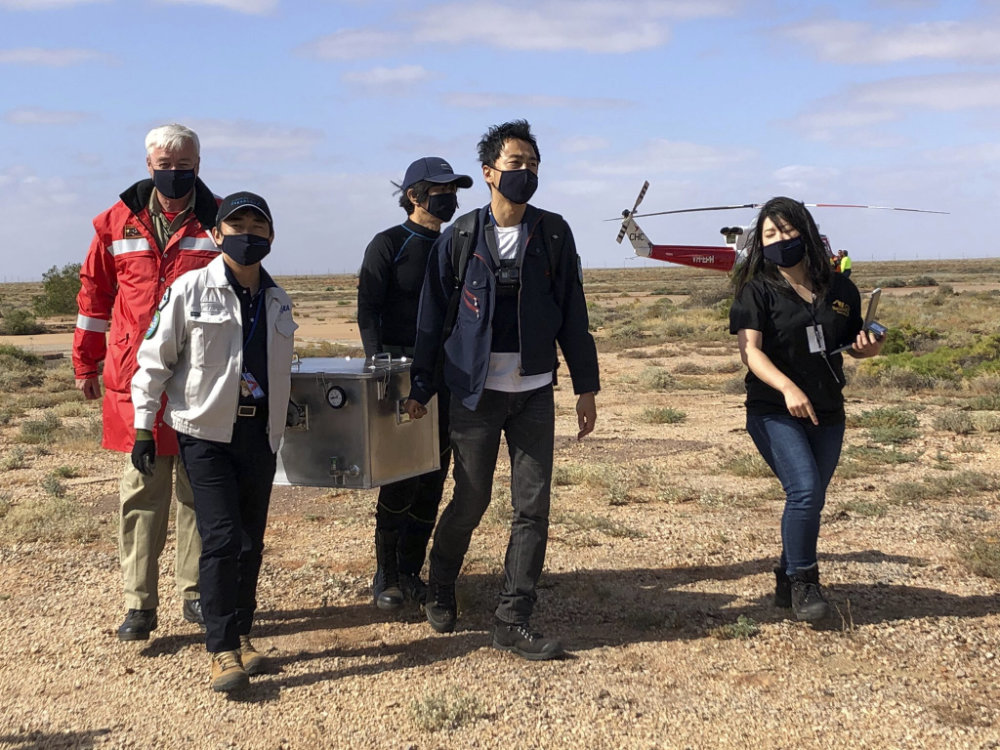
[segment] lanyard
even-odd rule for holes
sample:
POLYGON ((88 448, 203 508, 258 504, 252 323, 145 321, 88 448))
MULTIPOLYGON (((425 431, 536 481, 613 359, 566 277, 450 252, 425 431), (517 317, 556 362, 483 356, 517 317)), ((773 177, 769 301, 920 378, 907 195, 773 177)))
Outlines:
MULTIPOLYGON (((839 385, 843 385, 843 383, 830 362, 826 348, 818 352, 826 364, 828 369, 834 380, 839 385)), ((815 328, 822 330, 822 325, 816 320, 816 296, 814 295, 813 300, 808 306, 810 317, 815 328)))
POLYGON ((242 349, 245 354, 247 344, 251 341, 259 320, 264 296, 264 291, 262 288, 258 295, 258 299, 255 313, 253 323, 249 332, 244 339, 242 349))

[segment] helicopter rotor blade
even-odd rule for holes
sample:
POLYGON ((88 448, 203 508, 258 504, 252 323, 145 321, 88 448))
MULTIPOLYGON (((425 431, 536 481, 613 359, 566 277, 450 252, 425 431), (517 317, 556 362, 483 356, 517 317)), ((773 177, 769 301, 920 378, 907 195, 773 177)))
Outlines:
POLYGON ((809 207, 814 207, 851 208, 855 208, 877 210, 889 210, 896 211, 925 213, 947 215, 951 213, 946 211, 898 207, 870 205, 848 204, 818 203, 806 203, 802 205, 809 207))
POLYGON ((645 180, 643 185, 639 193, 632 210, 623 213, 622 225, 616 241, 620 244, 627 230, 627 226, 628 218, 633 215, 643 199, 649 186, 649 181, 645 180))
MULTIPOLYGON (((699 212, 719 211, 741 209, 756 209, 762 207, 763 203, 747 203, 742 204, 689 208, 639 214, 633 214, 633 218, 642 218, 654 216, 699 212)), ((900 207, 856 204, 817 203, 803 203, 802 205, 809 207, 834 208, 851 208, 877 210, 886 210, 947 215, 950 213, 945 211, 900 207)), ((616 221, 619 219, 609 219, 606 221, 616 221)))

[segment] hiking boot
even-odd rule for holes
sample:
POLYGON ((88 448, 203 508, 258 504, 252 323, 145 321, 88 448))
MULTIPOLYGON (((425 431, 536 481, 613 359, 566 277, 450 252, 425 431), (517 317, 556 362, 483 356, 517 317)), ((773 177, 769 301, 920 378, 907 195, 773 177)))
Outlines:
POLYGON ((547 638, 532 630, 527 622, 519 624, 511 624, 495 619, 493 638, 493 646, 499 650, 510 651, 528 660, 547 660, 557 658, 564 655, 563 647, 557 639, 547 638))
POLYGON ((400 573, 400 587, 406 600, 417 603, 420 607, 425 605, 427 598, 427 593, 428 587, 420 577, 416 574, 400 573))
POLYGON ((185 621, 198 625, 205 631, 205 623, 200 599, 184 599, 182 606, 182 616, 185 621))
POLYGON ((120 641, 127 641, 148 640, 151 632, 157 628, 158 624, 156 609, 129 609, 126 618, 116 633, 120 641))
POLYGON ((376 529, 375 535, 377 568, 372 585, 374 601, 379 609, 389 611, 398 609, 404 604, 404 597, 400 586, 397 553, 397 549, 399 536, 398 532, 381 529, 376 529))
POLYGON ((389 585, 386 578, 385 570, 381 567, 377 569, 372 581, 373 599, 374 603, 379 609, 389 611, 398 609, 404 604, 404 594, 398 584, 398 579, 393 585, 389 585))
POLYGON ((239 651, 224 651, 212 654, 211 669, 211 688, 217 692, 228 692, 249 687, 249 678, 240 660, 239 651))
POLYGON ((775 567, 773 571, 775 576, 774 606, 778 608, 787 609, 792 608, 792 587, 791 580, 782 567, 775 567))
POLYGON ((426 598, 429 603, 425 605, 425 614, 430 625, 437 633, 449 633, 454 631, 457 618, 457 606, 455 596, 455 584, 432 584, 426 598))
POLYGON ((797 620, 813 622, 825 618, 829 612, 829 606, 822 593, 819 581, 818 565, 814 564, 806 568, 799 568, 794 576, 790 576, 793 613, 797 620))
POLYGON ((251 676, 262 674, 266 670, 267 664, 266 658, 255 648, 248 635, 239 635, 240 647, 238 651, 242 665, 246 673, 251 676))

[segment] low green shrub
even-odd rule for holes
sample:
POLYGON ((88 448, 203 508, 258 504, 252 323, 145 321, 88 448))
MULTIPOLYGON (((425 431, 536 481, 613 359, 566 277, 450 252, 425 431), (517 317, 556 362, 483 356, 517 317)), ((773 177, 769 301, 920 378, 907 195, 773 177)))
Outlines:
POLYGON ((685 412, 668 407, 646 408, 642 416, 644 422, 652 424, 676 424, 685 421, 687 416, 685 412))

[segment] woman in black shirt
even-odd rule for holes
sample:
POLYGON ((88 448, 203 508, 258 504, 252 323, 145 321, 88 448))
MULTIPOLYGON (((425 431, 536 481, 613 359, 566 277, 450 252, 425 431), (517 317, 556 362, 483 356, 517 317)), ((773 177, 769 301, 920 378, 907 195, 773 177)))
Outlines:
POLYGON ((761 454, 780 481, 787 496, 781 524, 782 552, 776 575, 775 605, 792 608, 797 619, 812 621, 825 617, 829 608, 820 588, 816 549, 826 489, 838 463, 845 429, 842 356, 831 351, 851 343, 848 353, 856 359, 878 355, 883 343, 861 328, 860 295, 853 282, 833 272, 816 224, 803 204, 781 196, 767 202, 761 210, 746 248, 747 258, 734 274, 735 299, 730 312, 730 332, 738 336, 741 358, 748 368, 746 379, 747 430, 761 454))

